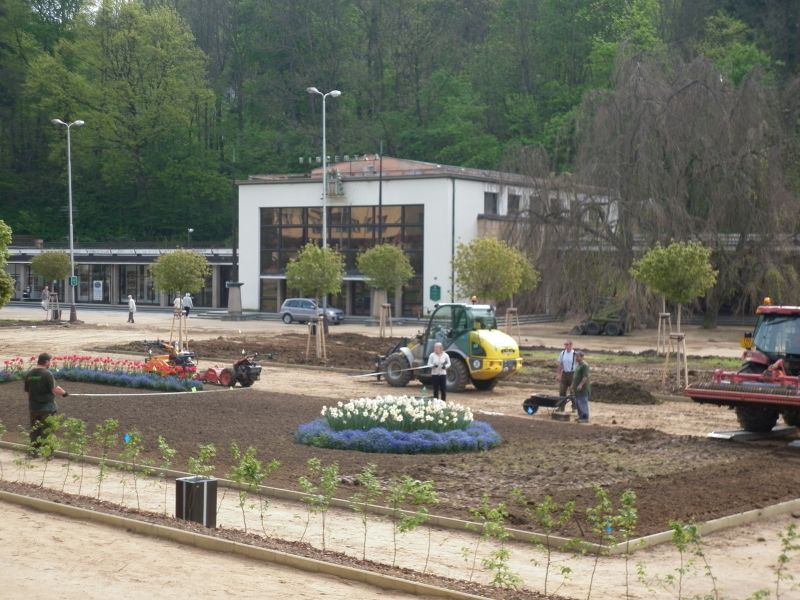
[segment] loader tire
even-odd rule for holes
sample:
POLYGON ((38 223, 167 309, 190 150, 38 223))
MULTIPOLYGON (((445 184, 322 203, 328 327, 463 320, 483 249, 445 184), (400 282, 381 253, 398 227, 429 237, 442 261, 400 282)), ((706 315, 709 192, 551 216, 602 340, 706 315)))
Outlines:
POLYGON ((622 329, 619 323, 615 322, 609 322, 604 326, 604 331, 605 335, 610 336, 617 336, 622 334, 622 329))
POLYGON ((600 326, 597 322, 590 320, 585 323, 583 328, 586 335, 591 335, 593 336, 600 335, 601 331, 602 331, 600 326))
POLYGON ((388 385, 395 387, 405 387, 410 381, 412 377, 412 371, 408 370, 410 366, 404 354, 397 352, 389 356, 385 363, 385 375, 388 385))
POLYGON ((462 392, 470 381, 469 371, 464 361, 460 358, 451 356, 451 365, 447 372, 447 381, 446 386, 447 392, 462 392))
POLYGON ((744 430, 749 432, 764 433, 771 431, 778 419, 778 411, 772 407, 758 406, 742 406, 736 406, 736 413, 739 423, 744 430))
POLYGON ((489 380, 473 380, 473 384, 477 390, 484 391, 488 391, 492 390, 496 386, 498 382, 497 378, 489 380))

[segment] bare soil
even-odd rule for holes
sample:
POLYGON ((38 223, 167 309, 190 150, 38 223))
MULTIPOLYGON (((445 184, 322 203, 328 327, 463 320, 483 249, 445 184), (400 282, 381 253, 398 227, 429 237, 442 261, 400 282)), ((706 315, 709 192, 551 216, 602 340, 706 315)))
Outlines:
MULTIPOLYGON (((91 384, 65 382, 71 396, 59 402, 63 413, 86 421, 90 431, 105 419, 118 419, 121 432, 139 429, 145 441, 144 457, 157 462, 156 437, 163 436, 177 451, 176 468, 188 471, 187 459, 196 454, 198 445, 212 443, 220 450, 215 475, 225 477, 232 463, 227 449, 233 441, 241 447, 253 446, 264 460, 278 459, 282 465, 270 478, 268 485, 299 490, 298 478, 306 472, 306 461, 316 456, 326 464, 337 462, 342 476, 339 497, 348 498, 355 492, 353 480, 367 463, 374 463, 382 483, 403 475, 434 482, 440 499, 437 514, 469 519, 469 509, 477 507, 484 493, 492 503, 509 502, 513 488, 521 488, 531 502, 539 502, 548 494, 559 502, 576 500, 578 517, 560 533, 572 537, 589 536, 590 528, 585 519, 585 509, 594 504, 593 485, 602 485, 614 499, 626 489, 636 490, 639 510, 639 532, 644 535, 665 530, 669 520, 706 520, 794 498, 800 483, 800 456, 786 449, 786 440, 747 445, 716 443, 698 437, 670 435, 653 429, 630 429, 558 422, 550 419, 484 414, 477 417, 490 423, 503 438, 503 445, 486 452, 426 455, 390 455, 319 449, 294 442, 294 433, 299 425, 317 418, 327 399, 268 392, 262 386, 230 390, 205 386, 212 393, 156 396, 91 384)), ((28 426, 21 382, 0 385, 0 419, 9 431, 5 439, 16 441, 18 428, 28 426)), ((533 529, 522 510, 513 509, 511 522, 514 527, 533 529)), ((298 386, 314 378, 314 371, 293 371, 298 386)))
MULTIPOLYGON (((88 421, 90 428, 108 418, 119 419, 121 432, 137 427, 144 435, 147 456, 155 458, 154 441, 159 434, 178 450, 177 469, 188 470, 187 458, 195 454, 199 443, 214 443, 220 450, 216 474, 224 478, 230 468, 227 449, 231 441, 256 448, 261 459, 279 459, 282 464, 266 484, 299 490, 297 481, 311 456, 339 464, 342 479, 337 497, 348 498, 354 493, 353 478, 369 462, 375 463, 383 484, 400 475, 434 481, 441 501, 434 513, 465 518, 485 493, 491 502, 508 502, 512 488, 520 487, 532 504, 551 494, 558 502, 576 500, 578 517, 558 533, 573 537, 590 537, 584 509, 594 504, 593 485, 602 485, 614 500, 627 488, 637 492, 639 515, 638 534, 662 532, 670 519, 703 521, 796 498, 800 474, 797 454, 788 448, 786 439, 739 445, 708 440, 703 435, 713 429, 737 429, 731 411, 682 401, 658 401, 651 393, 661 393, 662 359, 653 356, 652 366, 593 365, 592 425, 557 422, 544 409, 532 418, 521 412, 521 401, 533 391, 555 393, 555 360, 527 361, 525 372, 487 393, 469 389, 448 399, 471 406, 477 418, 490 422, 505 442, 489 452, 416 456, 378 455, 310 448, 293 442, 295 427, 317 417, 323 405, 350 398, 395 393, 420 394, 418 384, 404 389, 391 388, 373 378, 352 377, 372 370, 375 356, 388 350, 394 342, 352 332, 342 325, 328 339, 328 361, 324 364, 306 356, 307 336, 283 331, 282 326, 220 334, 222 327, 202 324, 206 331, 189 341, 204 366, 230 364, 243 350, 259 352, 264 371, 254 388, 217 391, 176 396, 145 396, 132 391, 89 384, 65 383, 72 396, 60 401, 61 412, 88 421)), ((87 324, 70 328, 23 328, 8 336, 4 357, 47 350, 99 353, 143 353, 142 339, 155 339, 155 330, 138 324, 133 328, 87 324)), ((21 383, 0 384, 0 419, 10 432, 3 439, 15 441, 17 427, 28 425, 21 383)), ((597 344, 596 351, 631 348, 647 351, 642 339, 585 340, 580 345, 597 344)), ((526 347, 558 348, 564 332, 553 328, 548 335, 528 334, 526 347)), ((512 509, 510 527, 534 529, 520 508, 512 509)), ((736 334, 720 333, 718 340, 705 338, 704 346, 729 346, 736 334)), ((528 592, 504 596, 494 589, 485 595, 498 598, 533 598, 528 592)))

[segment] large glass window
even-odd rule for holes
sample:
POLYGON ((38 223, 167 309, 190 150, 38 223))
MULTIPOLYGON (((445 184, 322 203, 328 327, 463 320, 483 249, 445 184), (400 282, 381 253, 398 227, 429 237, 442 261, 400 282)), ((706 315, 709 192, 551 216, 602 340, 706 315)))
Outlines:
POLYGON ((108 303, 110 296, 111 275, 112 265, 105 265, 79 264, 75 266, 79 282, 77 293, 77 301, 85 303, 108 303))
POLYGON ((132 295, 138 304, 158 304, 158 296, 155 290, 151 273, 148 265, 121 265, 119 268, 119 302, 123 304, 127 302, 127 296, 132 295))
MULTIPOLYGON (((358 275, 356 264, 358 254, 373 247, 382 238, 383 242, 396 244, 403 248, 415 269, 415 277, 403 293, 403 316, 411 316, 421 309, 422 294, 421 289, 424 224, 424 207, 420 205, 393 206, 383 206, 381 212, 376 206, 362 207, 329 207, 327 221, 328 229, 327 244, 344 255, 346 273, 350 276, 358 275)), ((320 207, 309 208, 261 208, 261 218, 260 271, 262 275, 282 275, 288 263, 307 242, 322 243, 322 215, 320 207)), ((369 304, 354 287, 353 311, 369 311, 369 304)), ((273 301, 262 296, 262 306, 273 301)))

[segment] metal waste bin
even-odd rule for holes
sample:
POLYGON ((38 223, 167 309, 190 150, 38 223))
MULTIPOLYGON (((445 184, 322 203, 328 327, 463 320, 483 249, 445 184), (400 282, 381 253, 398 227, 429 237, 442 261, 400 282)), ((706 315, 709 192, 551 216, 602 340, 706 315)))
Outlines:
POLYGON ((210 528, 216 528, 216 509, 218 481, 216 479, 198 476, 176 478, 176 518, 196 522, 210 528))

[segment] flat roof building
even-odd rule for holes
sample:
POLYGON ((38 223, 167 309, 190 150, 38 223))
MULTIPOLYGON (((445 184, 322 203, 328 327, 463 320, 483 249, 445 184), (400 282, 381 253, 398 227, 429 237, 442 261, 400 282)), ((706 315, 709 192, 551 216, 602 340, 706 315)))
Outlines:
MULTIPOLYGON (((415 277, 391 299, 395 315, 416 316, 427 314, 437 302, 462 301, 455 287, 452 260, 458 245, 486 235, 500 236, 499 222, 515 219, 527 207, 532 191, 530 178, 508 173, 465 168, 389 157, 365 156, 342 160, 337 157, 329 167, 327 198, 327 244, 344 255, 346 272, 341 293, 329 301, 352 315, 374 315, 374 296, 356 266, 357 255, 381 242, 397 244, 405 251, 415 271, 415 277)), ((243 309, 276 312, 285 298, 297 295, 287 289, 285 269, 289 261, 308 242, 322 243, 322 169, 318 168, 305 175, 253 175, 239 182, 239 270, 243 309)))

